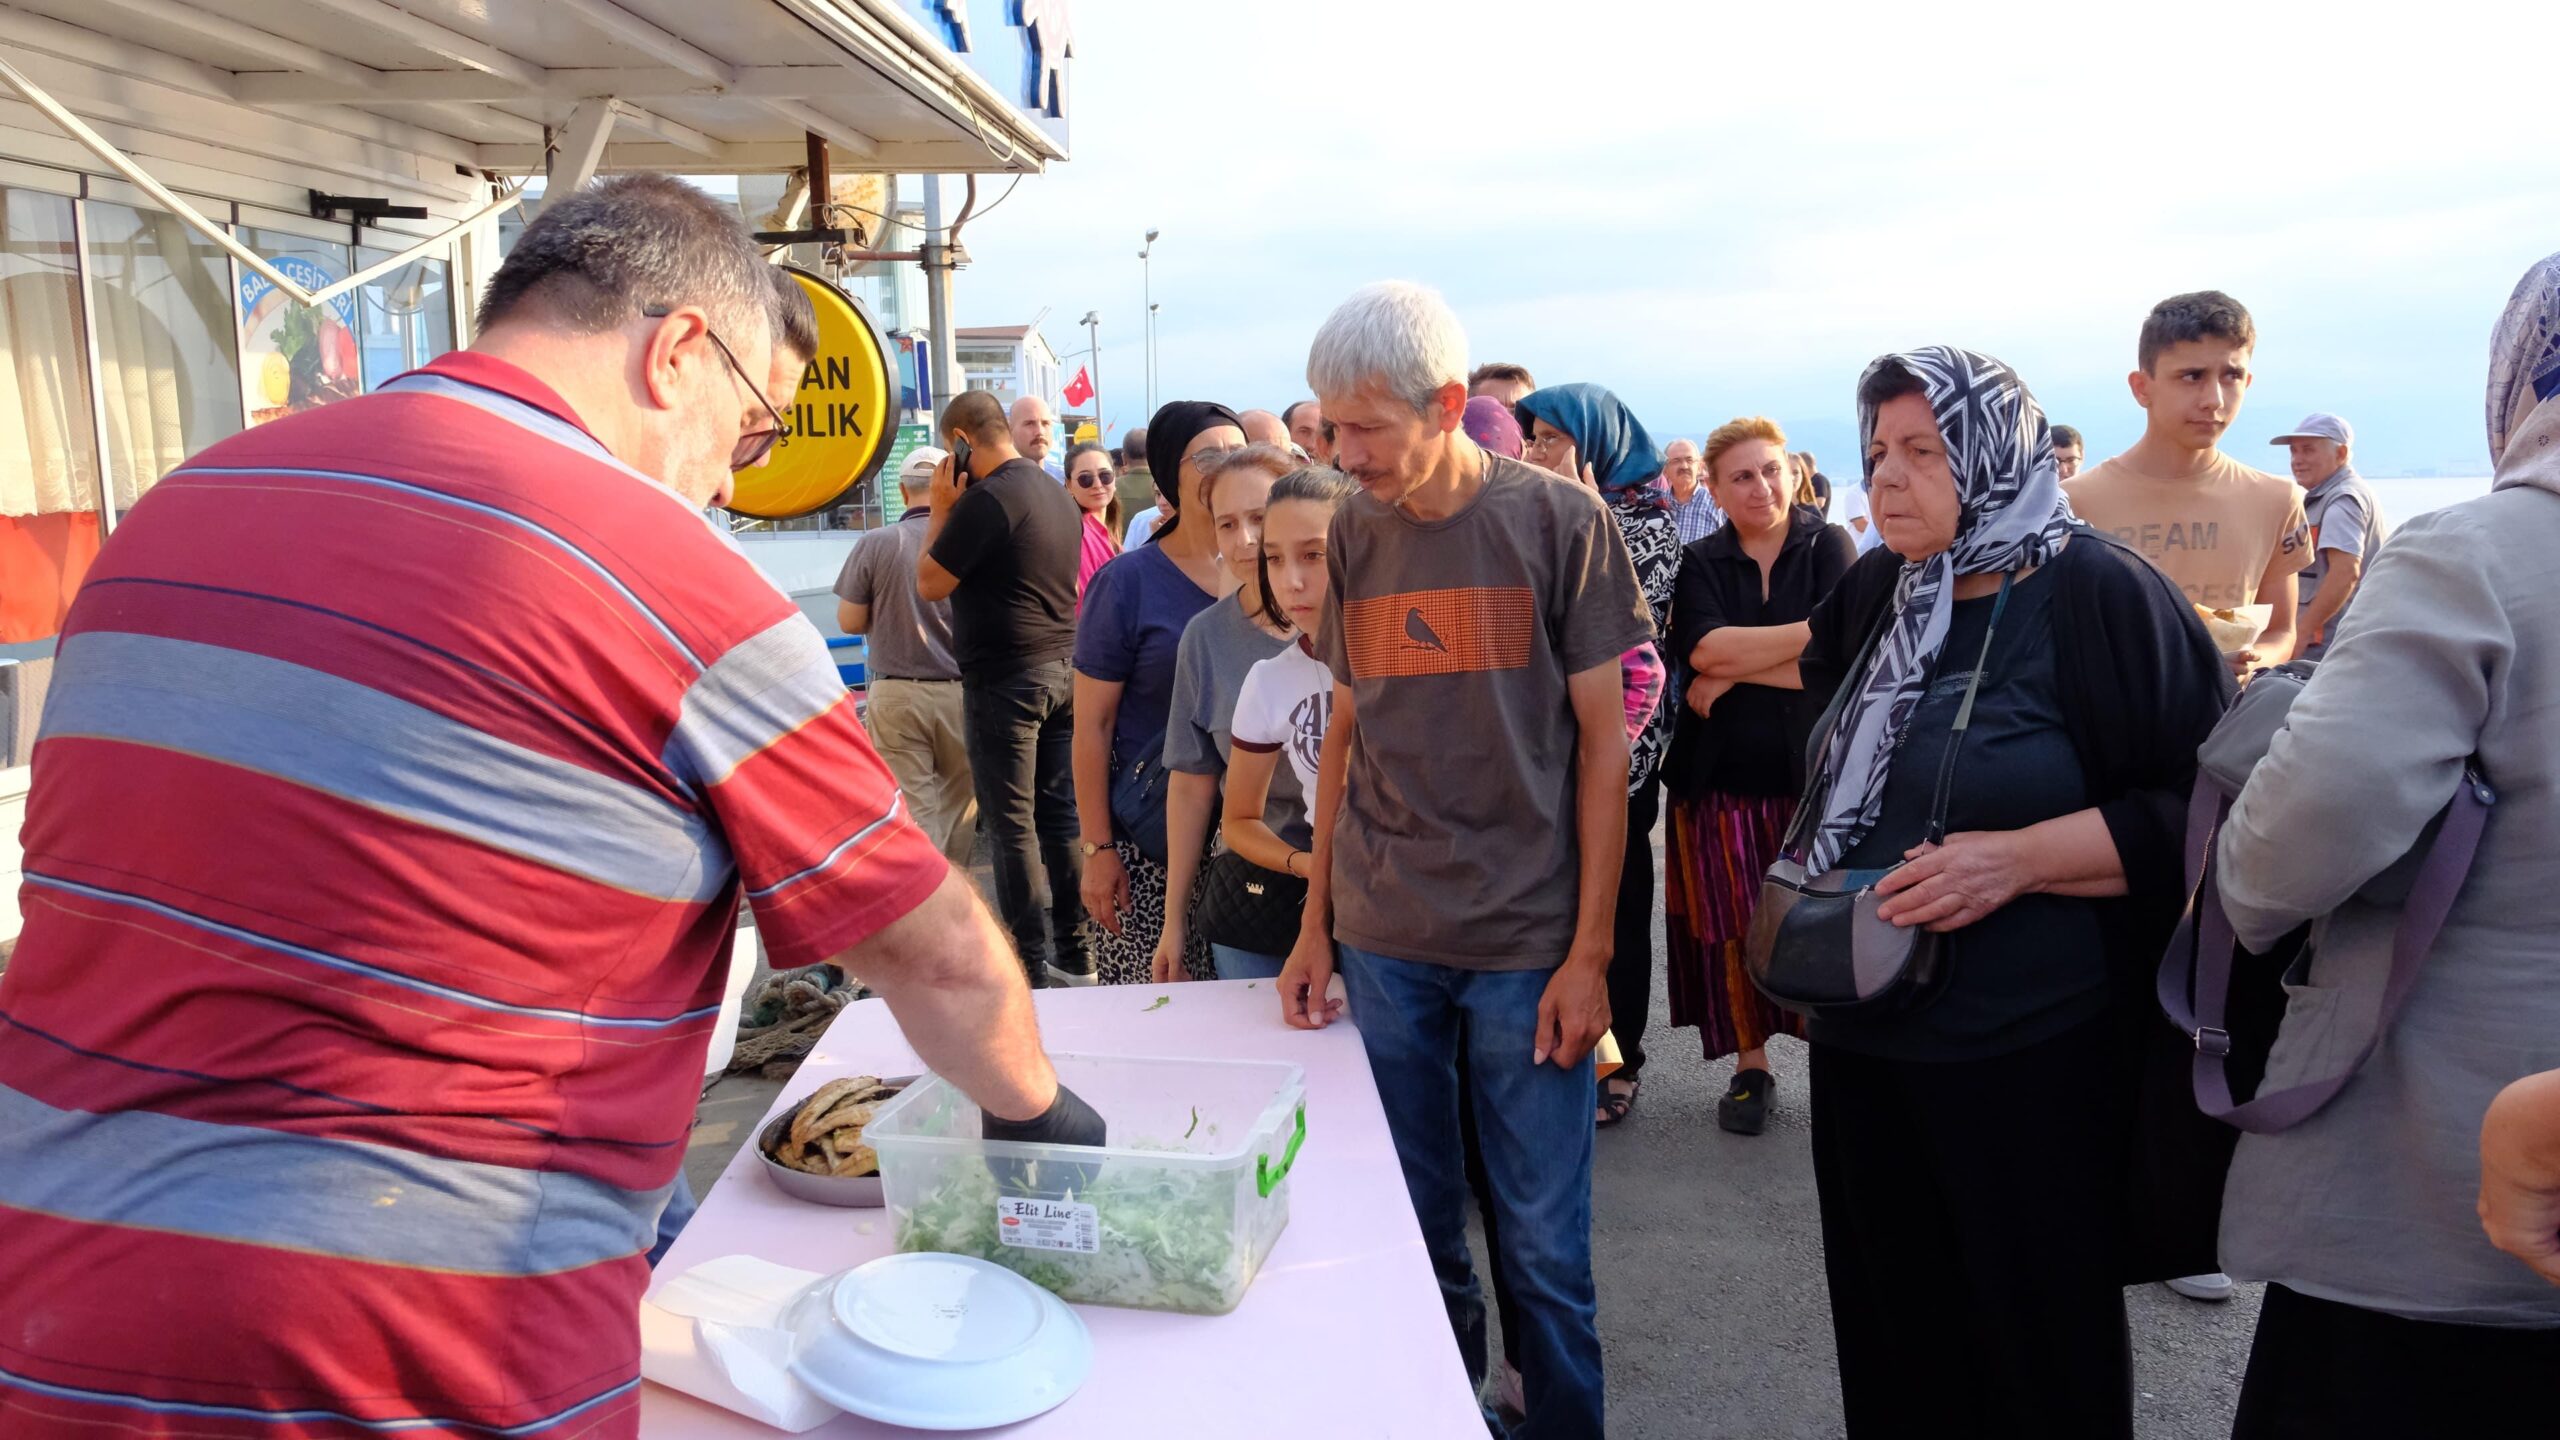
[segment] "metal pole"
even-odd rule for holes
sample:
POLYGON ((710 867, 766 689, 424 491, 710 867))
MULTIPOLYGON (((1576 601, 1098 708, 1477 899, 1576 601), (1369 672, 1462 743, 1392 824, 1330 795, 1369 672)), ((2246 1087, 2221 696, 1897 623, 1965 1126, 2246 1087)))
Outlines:
POLYGON ((922 250, 927 295, 931 365, 936 372, 932 386, 937 404, 947 404, 958 388, 953 378, 959 374, 949 310, 949 287, 952 265, 947 236, 943 233, 939 175, 923 175, 925 233, 922 250))
POLYGON ((1142 263, 1142 283, 1146 308, 1144 319, 1145 391, 1145 407, 1150 419, 1157 406, 1154 307, 1151 297, 1151 254, 1153 245, 1161 235, 1158 229, 1151 227, 1145 231, 1140 256, 1142 263))
POLYGON ((1088 360, 1088 381, 1092 390, 1092 399, 1098 440, 1103 436, 1107 421, 1107 414, 1104 410, 1099 375, 1098 352, 1098 312, 1089 312, 1082 322, 1089 331, 1088 360))

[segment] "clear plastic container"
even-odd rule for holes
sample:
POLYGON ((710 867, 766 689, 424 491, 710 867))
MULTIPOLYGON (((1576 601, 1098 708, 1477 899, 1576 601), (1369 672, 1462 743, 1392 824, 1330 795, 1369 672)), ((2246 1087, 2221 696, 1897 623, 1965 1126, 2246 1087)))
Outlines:
POLYGON ((878 1154, 884 1194, 900 1250, 968 1254, 1006 1266, 1070 1301, 1221 1315, 1237 1306, 1288 1220, 1287 1178, 1305 1133, 1303 1069, 1280 1062, 1056 1055, 1058 1076, 1106 1120, 1111 1144, 1100 1149, 982 1140, 980 1109, 940 1077, 927 1077, 884 1106, 863 1133, 878 1154))

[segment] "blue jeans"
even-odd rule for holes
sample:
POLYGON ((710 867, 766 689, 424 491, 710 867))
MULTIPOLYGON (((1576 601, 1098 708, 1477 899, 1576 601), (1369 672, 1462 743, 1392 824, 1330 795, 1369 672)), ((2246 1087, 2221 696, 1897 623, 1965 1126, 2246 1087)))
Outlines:
POLYGON ((1459 1134, 1460 1105, 1473 1109, 1503 1249, 1497 1258, 1516 1303, 1527 1415, 1520 1440, 1579 1440, 1603 1435, 1604 1393, 1590 1242, 1590 1195, 1596 1089, 1590 1056, 1569 1070, 1532 1062, 1537 1009, 1552 971, 1481 972, 1378 955, 1345 945, 1339 949, 1352 1016, 1364 1043, 1415 1211, 1469 1376, 1480 1383, 1486 1372, 1485 1307, 1465 1237, 1466 1184, 1459 1134), (1461 1095, 1456 1060, 1461 1042, 1466 1046, 1471 1094, 1461 1095))
POLYGON ((656 1237, 646 1259, 654 1270, 697 1210, 697 1200, 690 1187, 688 1178, 680 1171, 676 1178, 668 1200, 659 1220, 656 1237))
POLYGON ((1217 977, 1221 980, 1259 980, 1276 979, 1284 967, 1287 957, 1283 955, 1266 955, 1237 948, 1213 943, 1210 947, 1214 958, 1217 977))

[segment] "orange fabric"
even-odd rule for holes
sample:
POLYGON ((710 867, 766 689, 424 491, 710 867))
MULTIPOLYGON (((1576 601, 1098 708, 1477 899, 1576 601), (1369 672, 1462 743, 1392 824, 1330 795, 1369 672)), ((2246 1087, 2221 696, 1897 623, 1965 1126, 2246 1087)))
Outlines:
POLYGON ((1470 587, 1398 593, 1348 601, 1343 608, 1343 630, 1354 674, 1360 678, 1468 673, 1525 668, 1529 660, 1537 617, 1536 597, 1529 587, 1470 587))
POLYGON ((99 516, 93 512, 0 517, 0 644, 39 640, 58 633, 75 594, 100 548, 99 516))

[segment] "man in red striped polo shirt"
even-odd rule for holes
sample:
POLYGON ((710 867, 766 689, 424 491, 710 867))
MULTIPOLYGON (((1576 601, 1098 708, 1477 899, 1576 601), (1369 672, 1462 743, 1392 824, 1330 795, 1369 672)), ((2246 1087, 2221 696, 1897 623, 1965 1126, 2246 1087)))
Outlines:
POLYGON ((24 829, 26 930, 0 986, 0 1434, 15 1436, 629 1435, 637 1428, 637 1311, 654 1224, 679 1171, 742 889, 777 965, 839 957, 885 996, 924 1059, 983 1105, 998 1136, 1096 1141, 1101 1122, 1055 1083, 1003 934, 907 815, 812 627, 702 516, 777 425, 757 388, 771 364, 773 290, 736 216, 680 182, 632 176, 552 200, 491 283, 474 346, 362 396, 221 442, 154 487, 107 544, 65 626, 24 829))

